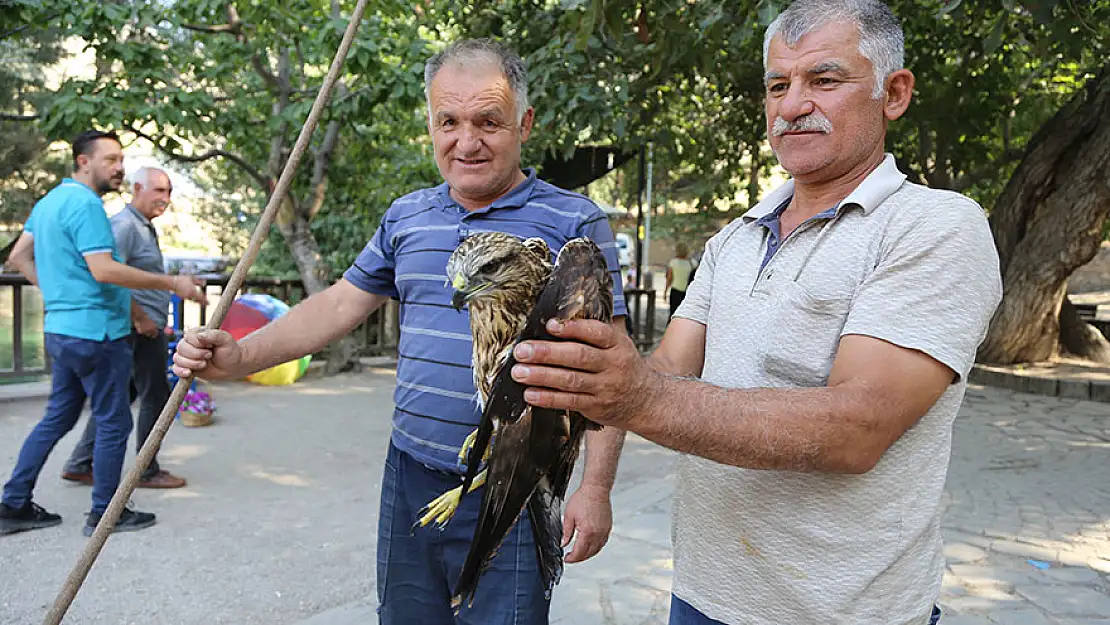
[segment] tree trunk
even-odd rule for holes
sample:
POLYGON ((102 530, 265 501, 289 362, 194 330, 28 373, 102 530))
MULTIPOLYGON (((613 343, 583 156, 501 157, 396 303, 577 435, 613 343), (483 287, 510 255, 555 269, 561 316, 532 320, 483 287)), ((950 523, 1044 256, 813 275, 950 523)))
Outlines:
MULTIPOLYGON (((978 354, 981 361, 1002 364, 1043 361, 1056 356, 1060 339, 1060 314, 1069 275, 1094 257, 1101 241, 1102 227, 1110 211, 1110 70, 1109 65, 1034 135, 1022 160, 991 212, 991 226, 1001 263, 1004 296, 978 354)), ((1106 341, 1070 327, 1067 339, 1081 339, 1071 347, 1089 354, 1104 353, 1101 344, 1094 348, 1084 347, 1084 343, 1106 341)))
POLYGON ((322 291, 331 285, 331 269, 321 256, 318 244, 312 232, 310 222, 297 211, 287 219, 277 219, 279 229, 296 264, 307 295, 311 295, 322 291))

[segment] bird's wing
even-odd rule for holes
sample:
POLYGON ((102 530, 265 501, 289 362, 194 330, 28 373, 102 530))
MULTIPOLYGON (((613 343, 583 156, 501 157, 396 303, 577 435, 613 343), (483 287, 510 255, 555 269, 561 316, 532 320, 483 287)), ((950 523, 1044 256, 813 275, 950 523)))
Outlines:
MULTIPOLYGON (((563 422, 552 417, 550 410, 527 407, 515 422, 501 424, 496 445, 487 465, 487 479, 478 520, 468 555, 458 578, 452 603, 456 607, 472 599, 480 577, 513 526, 544 476, 546 469, 559 455, 568 435, 563 422)), ((556 542, 556 548, 561 549, 561 543, 556 542)))
MULTIPOLYGON (((576 319, 596 319, 609 323, 612 318, 613 303, 612 282, 601 250, 590 239, 580 238, 568 242, 560 252, 556 265, 530 314, 517 342, 532 340, 557 341, 564 340, 549 334, 545 324, 552 318, 563 320, 576 319)), ((511 369, 517 362, 511 353, 499 371, 491 388, 485 411, 503 422, 511 422, 520 416, 527 405, 523 397, 524 387, 511 378, 511 369)))
MULTIPOLYGON (((580 442, 587 428, 600 428, 577 413, 528 406, 523 397, 524 387, 511 378, 511 369, 517 363, 511 354, 496 376, 482 418, 482 427, 487 423, 498 423, 497 441, 487 467, 487 482, 471 547, 455 588, 453 603, 456 607, 472 598, 480 576, 524 508, 528 504, 543 579, 549 590, 562 572, 561 503, 577 458, 580 442)), ((527 321, 519 340, 559 340, 546 331, 546 322, 550 319, 590 318, 610 322, 612 315, 612 283, 601 250, 588 239, 577 239, 567 243, 561 251, 555 267, 527 321)), ((470 465, 476 466, 477 450, 477 443, 471 451, 470 465)))

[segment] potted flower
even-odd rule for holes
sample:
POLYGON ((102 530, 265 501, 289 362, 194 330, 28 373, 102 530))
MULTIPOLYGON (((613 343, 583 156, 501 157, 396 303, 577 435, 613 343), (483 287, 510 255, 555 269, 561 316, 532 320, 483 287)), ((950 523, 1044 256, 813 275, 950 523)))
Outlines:
POLYGON ((210 425, 212 421, 212 415, 214 411, 214 404, 210 395, 202 391, 190 391, 185 397, 178 414, 182 424, 188 427, 197 427, 210 425))

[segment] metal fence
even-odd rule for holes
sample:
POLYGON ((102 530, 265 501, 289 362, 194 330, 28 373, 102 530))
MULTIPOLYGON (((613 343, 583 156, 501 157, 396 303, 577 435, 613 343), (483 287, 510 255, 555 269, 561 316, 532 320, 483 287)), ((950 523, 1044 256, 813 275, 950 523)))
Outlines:
MULTIPOLYGON (((49 373, 49 359, 43 347, 42 334, 42 308, 38 290, 21 275, 0 273, 0 381, 12 381, 25 378, 32 379, 49 373), (10 317, 10 332, 5 330, 10 317)), ((391 300, 352 332, 360 356, 395 355, 399 336, 399 314, 397 302, 391 300)), ((641 351, 648 351, 656 344, 656 291, 649 289, 626 289, 625 295, 629 311, 629 327, 632 338, 641 351)), ((292 305, 304 298, 305 292, 300 280, 261 277, 248 279, 238 295, 244 292, 270 294, 292 305)), ((186 303, 174 297, 172 313, 173 324, 176 330, 202 325, 209 320, 210 307, 202 304, 186 303)), ((211 301, 218 299, 227 285, 229 277, 225 275, 201 275, 206 281, 206 291, 211 301)))

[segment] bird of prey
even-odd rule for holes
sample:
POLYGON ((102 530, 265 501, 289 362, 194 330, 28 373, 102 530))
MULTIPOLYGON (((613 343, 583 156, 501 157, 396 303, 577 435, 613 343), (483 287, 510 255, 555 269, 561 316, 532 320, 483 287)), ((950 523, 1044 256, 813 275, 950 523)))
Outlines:
POLYGON ((576 412, 535 407, 524 402, 524 388, 511 378, 512 348, 522 340, 559 340, 545 331, 548 320, 593 319, 610 322, 613 308, 612 280, 599 247, 587 238, 571 239, 560 251, 552 269, 547 245, 537 238, 524 241, 503 233, 478 233, 463 241, 448 261, 448 277, 454 289, 453 305, 468 304, 473 338, 474 379, 484 411, 478 428, 467 440, 459 457, 465 455, 467 470, 461 486, 443 495, 423 509, 419 524, 445 524, 453 514, 462 496, 486 484, 471 547, 456 585, 452 603, 455 608, 472 599, 480 576, 527 505, 543 581, 548 593, 559 579, 563 568, 561 507, 585 431, 602 427, 576 412))

